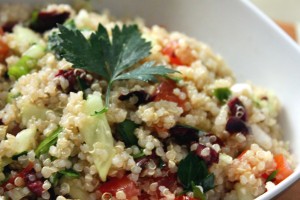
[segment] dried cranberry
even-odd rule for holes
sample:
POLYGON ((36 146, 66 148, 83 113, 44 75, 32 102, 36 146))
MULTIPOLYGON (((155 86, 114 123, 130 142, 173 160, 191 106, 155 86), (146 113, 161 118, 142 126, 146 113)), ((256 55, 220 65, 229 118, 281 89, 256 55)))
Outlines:
POLYGON ((87 72, 83 70, 70 68, 72 69, 63 70, 59 70, 57 74, 54 76, 58 77, 61 76, 68 80, 69 84, 68 88, 66 90, 67 94, 69 92, 74 92, 81 91, 87 89, 91 85, 93 80, 92 76, 87 76, 87 72))
POLYGON ((230 116, 237 117, 243 120, 244 121, 246 121, 247 117, 246 109, 245 108, 243 104, 239 99, 239 97, 238 99, 237 97, 233 99, 228 102, 228 106, 230 111, 230 116))
POLYGON ((13 29, 13 27, 19 22, 15 21, 9 21, 5 23, 2 25, 2 28, 4 32, 8 32, 11 33, 13 29))
POLYGON ((33 170, 34 164, 31 162, 29 162, 29 163, 26 168, 25 168, 14 176, 10 178, 5 182, 0 185, 0 187, 4 189, 4 191, 7 191, 8 190, 6 186, 9 184, 10 184, 14 185, 15 179, 19 177, 24 179, 26 180, 27 175, 33 170))
POLYGON ((266 96, 262 96, 261 99, 262 100, 268 101, 268 97, 266 96))
POLYGON ((28 173, 27 173, 25 177, 24 177, 26 185, 30 191, 38 197, 40 197, 42 194, 44 190, 42 186, 43 186, 43 179, 39 178, 36 176, 36 172, 33 170, 32 170, 28 173))
POLYGON ((26 185, 30 191, 36 195, 38 197, 42 196, 43 190, 44 190, 42 186, 43 186, 43 182, 39 180, 32 182, 28 182, 26 185))
POLYGON ((137 102, 133 105, 137 106, 149 103, 149 102, 153 101, 153 97, 149 94, 143 90, 139 90, 141 91, 135 91, 127 93, 129 94, 124 95, 120 95, 119 98, 120 101, 125 101, 130 99, 131 98, 135 96, 138 99, 137 102))
POLYGON ((217 144, 221 147, 224 146, 224 141, 223 143, 222 139, 217 136, 213 134, 208 134, 204 136, 207 137, 213 137, 216 139, 214 141, 210 140, 209 142, 212 144, 217 144))
POLYGON ((42 11, 38 12, 36 19, 35 19, 30 23, 29 27, 34 31, 42 33, 55 27, 56 27, 57 24, 63 24, 68 18, 70 14, 69 12, 46 11, 42 11))
POLYGON ((19 125, 14 125, 16 126, 12 126, 14 127, 10 129, 9 132, 11 134, 15 136, 21 131, 22 131, 22 130, 19 125))
POLYGON ((197 142, 199 138, 200 135, 204 133, 194 127, 183 125, 176 125, 170 129, 169 128, 169 132, 172 138, 174 138, 177 143, 183 145, 189 145, 193 142, 197 142))
POLYGON ((196 154, 205 161, 207 165, 210 165, 214 163, 218 163, 219 161, 219 153, 214 150, 213 148, 205 146, 206 145, 200 144, 199 144, 196 150, 196 154), (205 152, 206 151, 208 152, 205 152))
POLYGON ((241 119, 237 117, 230 117, 227 122, 226 125, 225 130, 232 134, 241 132, 243 134, 248 134, 249 132, 248 128, 244 121, 241 119))
POLYGON ((176 173, 172 173, 168 172, 165 176, 161 177, 158 177, 153 180, 158 183, 158 187, 160 186, 164 186, 170 190, 172 192, 174 192, 176 189, 178 184, 177 181, 177 175, 176 173))
POLYGON ((152 183, 156 182, 157 184, 157 188, 156 192, 149 195, 147 192, 143 191, 142 192, 141 196, 139 196, 139 199, 150 199, 150 195, 153 199, 162 199, 161 193, 159 189, 160 186, 163 186, 169 189, 171 191, 169 192, 174 192, 177 188, 178 186, 177 175, 176 173, 172 173, 169 171, 163 171, 163 175, 159 177, 155 177, 151 176, 152 177, 147 176, 143 177, 140 177, 138 181, 140 185, 149 185, 152 183))
POLYGON ((153 152, 151 155, 140 158, 136 160, 136 162, 137 166, 138 166, 144 169, 148 167, 147 166, 151 164, 151 163, 157 165, 155 166, 160 166, 161 164, 161 158, 159 157, 153 152))

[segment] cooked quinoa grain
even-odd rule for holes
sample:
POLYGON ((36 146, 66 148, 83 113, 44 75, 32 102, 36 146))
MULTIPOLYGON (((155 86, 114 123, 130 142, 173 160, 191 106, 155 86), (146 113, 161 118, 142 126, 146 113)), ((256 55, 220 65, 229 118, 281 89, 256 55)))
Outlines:
MULTIPOLYGON (((282 140, 282 133, 277 118, 280 113, 280 103, 273 93, 248 83, 236 83, 234 76, 221 57, 217 55, 205 44, 178 32, 170 32, 159 26, 148 27, 140 20, 116 20, 107 13, 101 14, 81 10, 77 12, 68 5, 50 5, 38 12, 36 21, 13 24, 11 32, 3 25, 0 29, 0 194, 2 199, 49 199, 64 200, 69 199, 114 200, 161 199, 165 200, 200 199, 199 194, 210 200, 217 199, 253 199, 273 188, 293 172, 295 164, 287 142, 282 140), (143 69, 143 73, 133 75, 138 69, 143 69), (124 75, 132 78, 115 78, 124 75), (151 74, 145 64, 151 66, 151 74), (70 42, 74 36, 77 42, 70 42)), ((11 17, 9 13, 0 13, 0 22, 6 17, 11 17)))

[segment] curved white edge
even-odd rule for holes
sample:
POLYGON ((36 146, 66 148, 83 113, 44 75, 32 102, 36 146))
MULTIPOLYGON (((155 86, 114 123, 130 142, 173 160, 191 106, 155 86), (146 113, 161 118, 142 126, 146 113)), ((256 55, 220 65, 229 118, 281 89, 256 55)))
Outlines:
POLYGON ((269 17, 262 11, 252 3, 248 0, 241 0, 242 3, 250 9, 257 15, 269 26, 281 36, 285 41, 289 43, 289 45, 293 47, 295 51, 297 51, 299 54, 300 57, 300 46, 282 29, 269 17))
MULTIPOLYGON (((280 35, 295 51, 299 53, 299 57, 300 55, 300 46, 295 42, 271 19, 252 3, 248 0, 241 0, 242 3, 250 9, 264 21, 266 25, 270 27, 280 35)), ((269 191, 258 197, 254 200, 268 200, 274 198, 274 197, 282 192, 287 188, 300 179, 300 166, 298 165, 293 174, 277 185, 275 187, 273 190, 269 191)))
POLYGON ((256 198, 255 200, 269 200, 273 198, 277 195, 284 191, 284 190, 290 186, 298 180, 300 179, 300 166, 299 166, 295 169, 294 173, 287 178, 283 181, 277 185, 271 190, 256 198))

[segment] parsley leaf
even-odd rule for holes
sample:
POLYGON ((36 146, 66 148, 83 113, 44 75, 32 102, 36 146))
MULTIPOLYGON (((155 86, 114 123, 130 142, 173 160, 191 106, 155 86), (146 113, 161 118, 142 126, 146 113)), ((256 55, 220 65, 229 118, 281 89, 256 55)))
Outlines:
MULTIPOLYGON (((48 48, 49 50, 53 50, 55 53, 56 58, 60 60, 62 59, 62 55, 64 50, 62 46, 60 44, 62 43, 62 39, 58 36, 59 32, 58 31, 54 31, 49 35, 48 40, 48 48)), ((65 27, 71 30, 75 30, 76 28, 76 26, 74 20, 69 20, 64 23, 64 27, 65 27)))
MULTIPOLYGON (((208 192, 207 191, 214 188, 214 183, 215 177, 213 173, 209 173, 207 166, 204 160, 203 160, 194 153, 196 152, 190 152, 184 159, 179 162, 178 168, 178 172, 177 172, 179 180, 185 190, 192 191, 194 191, 195 187, 193 186, 197 185, 201 185, 203 189, 204 192, 208 192)), ((199 196, 199 192, 198 190, 198 194, 199 196)))
POLYGON ((112 37, 111 41, 107 31, 103 25, 99 24, 97 31, 91 34, 90 38, 86 39, 78 29, 70 29, 61 25, 58 25, 60 33, 58 36, 59 45, 61 49, 54 48, 53 50, 68 61, 72 63, 74 68, 80 68, 99 75, 108 82, 108 87, 106 93, 106 108, 105 108, 97 113, 105 112, 107 110, 109 103, 109 98, 111 87, 114 81, 121 80, 135 79, 147 82, 150 81, 156 81, 155 75, 165 76, 176 71, 162 66, 154 66, 154 62, 146 62, 139 66, 135 65, 140 61, 150 55, 151 46, 150 42, 146 42, 141 36, 141 34, 138 29, 137 25, 124 25, 121 29, 116 25, 112 30, 112 37), (134 66, 136 66, 135 70, 129 69, 134 66))
POLYGON ((203 188, 204 192, 206 192, 215 187, 214 185, 215 177, 213 173, 209 173, 201 182, 200 184, 203 188))
POLYGON ((125 119, 126 120, 122 122, 118 124, 117 123, 116 130, 122 142, 123 141, 125 143, 126 147, 130 147, 138 144, 138 139, 134 133, 135 129, 139 126, 131 120, 125 119))
POLYGON ((178 169, 178 177, 184 189, 191 190, 192 188, 192 183, 194 183, 198 185, 208 174, 208 170, 206 165, 204 161, 200 158, 193 152, 190 152, 184 159, 179 162, 178 169))

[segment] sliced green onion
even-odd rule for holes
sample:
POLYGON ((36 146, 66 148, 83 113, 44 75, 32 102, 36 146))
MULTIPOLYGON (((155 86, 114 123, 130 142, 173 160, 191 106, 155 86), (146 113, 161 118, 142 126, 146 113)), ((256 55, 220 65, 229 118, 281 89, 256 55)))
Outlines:
POLYGON ((145 153, 144 155, 143 151, 138 152, 140 153, 134 154, 131 156, 135 159, 140 158, 145 156, 145 153))
POLYGON ((36 65, 37 64, 37 60, 28 56, 22 56, 19 61, 15 64, 9 67, 8 69, 8 73, 9 77, 13 77, 13 78, 17 79, 24 75, 28 74, 36 65))

